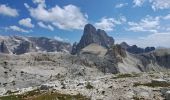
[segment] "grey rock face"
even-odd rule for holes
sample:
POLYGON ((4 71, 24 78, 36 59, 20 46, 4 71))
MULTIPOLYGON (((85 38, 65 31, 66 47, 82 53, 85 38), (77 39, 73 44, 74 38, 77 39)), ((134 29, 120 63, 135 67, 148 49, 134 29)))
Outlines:
POLYGON ((95 43, 107 48, 108 48, 113 45, 114 45, 114 39, 111 37, 107 35, 105 31, 100 29, 96 30, 96 28, 90 24, 87 24, 84 29, 84 31, 83 36, 82 36, 80 41, 76 46, 74 49, 73 47, 72 54, 76 54, 76 53, 80 52, 81 49, 92 43, 95 43))
POLYGON ((0 45, 0 51, 1 53, 5 53, 9 54, 10 52, 7 47, 5 41, 2 41, 0 45))
POLYGON ((35 52, 36 50, 35 45, 27 41, 25 41, 21 43, 14 51, 14 53, 18 55, 18 54, 22 54, 30 52, 34 52, 33 51, 35 52))
POLYGON ((107 56, 103 57, 100 57, 93 54, 80 54, 75 58, 79 58, 77 60, 80 64, 81 65, 89 66, 90 67, 94 67, 94 66, 99 70, 104 73, 112 73, 114 74, 119 73, 119 69, 118 71, 116 60, 108 58, 107 56))
POLYGON ((35 45, 36 43, 36 45, 39 49, 41 51, 53 52, 58 51, 64 51, 65 50, 70 51, 71 49, 71 45, 68 43, 63 42, 51 39, 43 37, 35 38, 37 37, 30 37, 29 40, 33 42, 35 45))

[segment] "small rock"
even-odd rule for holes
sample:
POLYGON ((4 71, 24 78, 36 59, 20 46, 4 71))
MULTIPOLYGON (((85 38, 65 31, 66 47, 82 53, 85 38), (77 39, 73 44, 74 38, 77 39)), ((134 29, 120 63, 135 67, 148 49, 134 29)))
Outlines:
POLYGON ((167 83, 167 80, 161 79, 162 78, 158 79, 154 79, 153 78, 152 83, 161 83, 162 84, 167 83))
POLYGON ((41 85, 40 89, 43 90, 48 90, 54 86, 50 86, 45 84, 43 85, 41 85))
POLYGON ((170 100, 170 91, 167 91, 165 95, 166 100, 170 100))
POLYGON ((170 91, 170 88, 161 88, 161 90, 160 90, 163 95, 165 95, 167 91, 170 91))

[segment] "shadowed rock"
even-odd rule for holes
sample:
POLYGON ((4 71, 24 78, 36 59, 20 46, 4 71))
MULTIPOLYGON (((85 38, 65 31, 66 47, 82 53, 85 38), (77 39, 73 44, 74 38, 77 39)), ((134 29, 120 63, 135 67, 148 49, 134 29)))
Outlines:
POLYGON ((9 54, 11 52, 8 50, 8 46, 7 48, 5 41, 2 41, 0 45, 0 51, 1 53, 5 53, 9 54))

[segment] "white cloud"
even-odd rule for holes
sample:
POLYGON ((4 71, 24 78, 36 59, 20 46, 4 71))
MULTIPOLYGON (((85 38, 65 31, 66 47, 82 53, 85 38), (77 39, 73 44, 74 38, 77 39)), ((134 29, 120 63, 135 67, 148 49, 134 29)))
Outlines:
POLYGON ((21 19, 19 22, 19 24, 26 27, 33 28, 35 26, 31 23, 31 19, 29 18, 24 18, 26 19, 21 19))
POLYGON ((142 6, 145 1, 146 0, 133 0, 133 2, 135 7, 138 6, 142 6))
POLYGON ((128 22, 129 28, 127 29, 128 31, 141 32, 155 32, 153 33, 157 32, 157 31, 160 27, 160 17, 156 17, 154 18, 150 16, 146 16, 143 20, 142 18, 139 22, 128 22))
POLYGON ((0 14, 8 16, 15 17, 19 15, 17 10, 6 5, 2 4, 1 6, 0 4, 0 14))
POLYGON ((34 4, 38 4, 44 7, 46 7, 45 0, 32 0, 34 4))
POLYGON ((33 3, 38 4, 44 4, 45 2, 45 0, 33 0, 33 3))
POLYGON ((170 32, 165 32, 167 33, 157 33, 151 34, 145 37, 141 37, 134 39, 125 38, 121 38, 115 39, 119 42, 117 43, 120 43, 124 41, 131 45, 134 45, 135 44, 141 47, 145 47, 150 46, 161 47, 159 46, 164 47, 170 48, 170 44, 169 46, 170 40, 170 32))
POLYGON ((64 42, 68 41, 68 39, 62 38, 58 36, 55 36, 54 39, 60 41, 64 42))
POLYGON ((42 22, 38 22, 38 25, 43 28, 53 31, 54 31, 54 28, 50 25, 46 25, 42 22))
POLYGON ((17 26, 13 25, 14 26, 10 26, 5 29, 10 30, 11 30, 19 32, 29 33, 31 31, 28 31, 17 26))
POLYGON ((121 8, 128 5, 128 3, 118 3, 120 4, 116 4, 115 7, 116 8, 121 8))
POLYGON ((135 7, 138 6, 140 7, 141 6, 146 2, 150 4, 152 9, 155 11, 161 9, 170 9, 170 0, 133 0, 134 5, 135 7))
POLYGON ((49 9, 48 9, 44 6, 43 6, 40 4, 38 4, 37 8, 32 8, 27 6, 27 7, 29 11, 31 16, 36 19, 43 22, 49 23, 59 28, 60 29, 70 30, 75 29, 83 29, 84 25, 88 23, 87 18, 87 14, 83 14, 78 7, 77 7, 73 5, 69 5, 65 6, 62 8, 57 5, 56 6, 49 9))
POLYGON ((109 18, 103 17, 100 21, 95 23, 95 27, 99 29, 102 29, 106 31, 113 31, 115 26, 118 25, 122 24, 122 23, 126 22, 126 17, 122 16, 117 20, 114 18, 109 18))

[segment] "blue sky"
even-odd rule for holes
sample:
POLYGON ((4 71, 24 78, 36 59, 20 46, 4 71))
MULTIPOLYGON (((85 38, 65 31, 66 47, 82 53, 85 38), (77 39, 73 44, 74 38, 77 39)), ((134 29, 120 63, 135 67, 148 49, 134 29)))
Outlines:
POLYGON ((150 46, 163 47, 170 47, 169 42, 170 44, 170 0, 0 0, 0 35, 12 35, 35 36, 39 36, 37 37, 43 36, 58 39, 56 40, 71 42, 79 41, 83 33, 83 28, 85 24, 89 23, 93 24, 97 28, 104 29, 107 33, 115 39, 116 43, 120 43, 120 42, 124 41, 130 44, 136 44, 142 47, 150 46))

